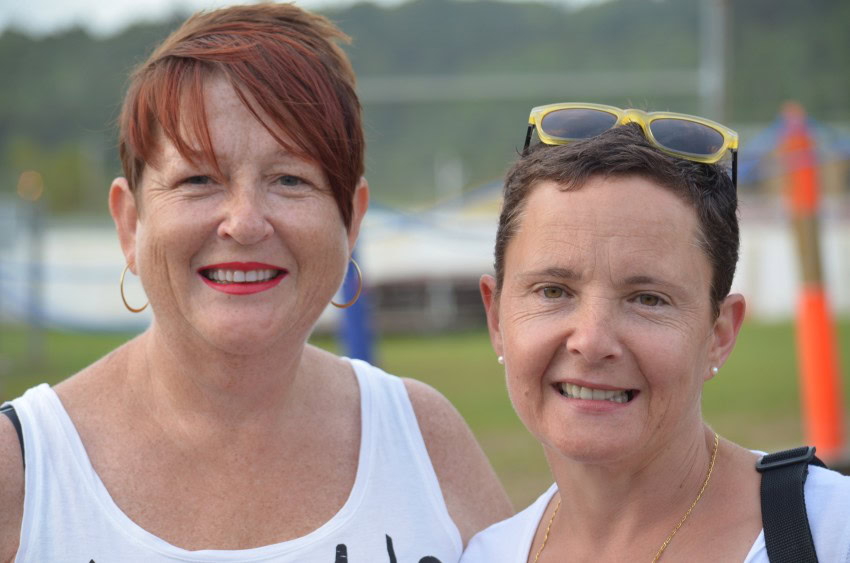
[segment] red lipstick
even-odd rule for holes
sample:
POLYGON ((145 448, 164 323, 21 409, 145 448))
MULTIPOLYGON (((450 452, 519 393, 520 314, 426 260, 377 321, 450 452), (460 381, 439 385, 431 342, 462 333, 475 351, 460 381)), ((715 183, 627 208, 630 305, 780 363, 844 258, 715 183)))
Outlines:
POLYGON ((255 262, 229 262, 208 265, 198 270, 198 275, 207 286, 217 291, 233 295, 246 295, 258 293, 268 290, 278 285, 288 275, 288 271, 270 264, 255 262), (222 281, 210 279, 209 274, 215 270, 228 270, 245 272, 257 270, 270 270, 276 273, 273 277, 263 281, 249 282, 222 281))

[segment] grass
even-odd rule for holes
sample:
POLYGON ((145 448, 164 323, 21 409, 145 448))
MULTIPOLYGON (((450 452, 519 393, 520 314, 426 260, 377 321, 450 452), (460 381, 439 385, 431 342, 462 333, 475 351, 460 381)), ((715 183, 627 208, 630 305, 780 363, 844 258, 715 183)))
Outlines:
MULTIPOLYGON (((391 336, 383 339, 378 345, 378 363, 388 372, 426 381, 448 397, 467 420, 489 457, 517 507, 526 506, 552 481, 540 448, 519 422, 506 396, 503 370, 496 362, 486 332, 482 331, 426 337, 391 336)), ((704 387, 703 409, 706 420, 724 436, 750 448, 773 450, 800 444, 803 440, 800 411, 793 325, 789 323, 765 324, 749 321, 745 325, 735 351, 719 375, 704 387)), ((127 340, 131 334, 86 334, 49 331, 44 334, 38 364, 28 361, 29 333, 22 327, 0 326, 0 398, 18 397, 26 388, 43 381, 53 384, 63 379, 127 340)), ((839 349, 843 365, 844 405, 850 405, 850 319, 844 319, 838 326, 839 349)), ((329 337, 314 338, 318 345, 335 351, 336 345, 329 337)))

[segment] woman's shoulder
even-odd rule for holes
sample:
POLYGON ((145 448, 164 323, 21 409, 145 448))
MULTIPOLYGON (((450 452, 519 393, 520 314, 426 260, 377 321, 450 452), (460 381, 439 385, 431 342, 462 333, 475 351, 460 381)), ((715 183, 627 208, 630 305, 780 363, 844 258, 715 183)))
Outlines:
POLYGON ((512 513, 510 503, 495 473, 462 416, 441 393, 429 385, 417 380, 397 377, 361 360, 343 358, 341 361, 349 363, 360 384, 363 415, 381 422, 377 425, 386 433, 381 441, 389 447, 406 447, 405 459, 416 459, 420 468, 426 471, 442 495, 448 513, 459 531, 464 543, 476 532, 512 513))
MULTIPOLYGON (((846 476, 836 471, 810 464, 804 487, 804 497, 807 518, 819 560, 823 561, 850 562, 850 476, 846 476)), ((768 563, 763 531, 758 536, 744 563, 768 563)), ((763 455, 764 452, 754 451, 755 454, 763 455)))
MULTIPOLYGON (((850 477, 839 472, 831 469, 810 464, 808 477, 806 481, 806 487, 807 495, 810 488, 814 490, 828 489, 837 492, 845 494, 850 493, 850 477)), ((847 509, 850 510, 850 504, 847 509)))
POLYGON ((472 535, 486 526, 507 516, 512 513, 510 502, 487 458, 465 421, 452 404, 438 391, 423 382, 411 379, 402 379, 429 457, 444 497, 448 511, 458 528, 465 544, 472 535))
POLYGON ((469 543, 461 559, 461 563, 490 563, 499 561, 512 562, 526 561, 531 544, 542 516, 557 490, 557 485, 553 484, 550 488, 541 495, 534 503, 515 515, 505 520, 496 523, 475 535, 469 543))
MULTIPOLYGON (((843 538, 846 546, 850 550, 850 476, 843 475, 839 472, 816 466, 809 466, 809 473, 804 486, 804 495, 808 517, 815 541, 818 542, 818 535, 824 535, 826 542, 843 538)), ((850 552, 844 555, 850 556, 850 552)))
MULTIPOLYGON (((804 487, 804 496, 806 507, 806 514, 819 561, 850 562, 850 477, 828 469, 811 465, 804 487)), ((768 563, 768 561, 763 532, 757 539, 744 563, 768 563)))
POLYGON ((850 476, 843 475, 839 472, 816 466, 809 466, 809 473, 804 486, 804 495, 809 521, 812 528, 813 535, 817 536, 819 531, 825 533, 829 537, 844 537, 847 547, 850 548, 850 476))
MULTIPOLYGON (((809 473, 804 486, 804 496, 806 507, 806 514, 819 561, 850 562, 850 476, 845 476, 835 471, 815 466, 809 466, 809 473)), ((758 537, 744 563, 769 563, 763 533, 758 537)))
POLYGON ((0 415, 0 476, 0 504, 3 508, 0 512, 0 561, 7 561, 12 559, 17 548, 23 510, 24 496, 24 471, 20 445, 17 432, 11 421, 5 415, 0 415))

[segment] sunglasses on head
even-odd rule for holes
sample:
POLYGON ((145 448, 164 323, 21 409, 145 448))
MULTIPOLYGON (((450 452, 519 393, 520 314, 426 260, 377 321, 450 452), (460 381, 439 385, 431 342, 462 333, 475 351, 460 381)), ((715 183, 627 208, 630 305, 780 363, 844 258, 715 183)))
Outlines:
POLYGON ((546 145, 559 145, 591 138, 617 126, 633 123, 640 125, 648 141, 660 150, 673 156, 702 163, 714 164, 721 160, 728 149, 732 155, 732 182, 737 188, 737 165, 738 133, 718 123, 700 117, 670 112, 646 112, 635 109, 623 109, 611 106, 587 103, 557 103, 532 108, 523 151, 529 149, 532 133, 536 129, 539 140, 546 145))

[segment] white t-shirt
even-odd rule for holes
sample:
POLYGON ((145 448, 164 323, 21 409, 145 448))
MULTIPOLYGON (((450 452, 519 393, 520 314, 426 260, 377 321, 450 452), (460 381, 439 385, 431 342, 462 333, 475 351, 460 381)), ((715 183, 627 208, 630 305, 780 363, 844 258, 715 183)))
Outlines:
MULTIPOLYGON (((808 518, 818 558, 821 563, 850 563, 850 477, 816 466, 810 466, 804 489, 804 494, 808 518)), ((543 513, 557 490, 558 485, 554 484, 531 505, 513 517, 493 525, 475 535, 469 543, 460 563, 525 563, 528 559, 531 545, 543 513)), ((743 563, 769 563, 762 530, 746 557, 743 563)))
POLYGON ((92 466, 77 431, 53 389, 43 383, 12 402, 22 423, 25 454, 25 496, 20 545, 15 561, 38 563, 61 561, 85 563, 217 562, 354 563, 393 562, 457 563, 462 549, 462 539, 449 514, 403 381, 363 362, 351 361, 361 390, 361 440, 357 473, 349 497, 337 514, 313 532, 290 541, 244 550, 186 550, 170 544, 135 524, 115 503, 92 466))

